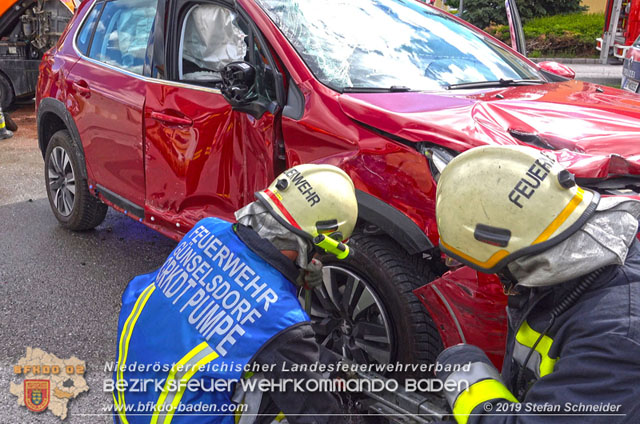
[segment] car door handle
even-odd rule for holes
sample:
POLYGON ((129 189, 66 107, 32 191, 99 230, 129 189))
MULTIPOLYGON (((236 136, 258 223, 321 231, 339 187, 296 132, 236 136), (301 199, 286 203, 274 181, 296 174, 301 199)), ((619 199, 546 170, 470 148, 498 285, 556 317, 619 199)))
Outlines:
POLYGON ((78 93, 79 94, 84 97, 90 97, 91 91, 89 87, 87 82, 84 80, 78 80, 73 82, 73 86, 78 93))
POLYGON ((156 111, 152 111, 150 115, 152 119, 156 120, 162 123, 172 125, 178 125, 189 126, 193 125, 193 120, 187 117, 180 117, 161 112, 156 111))

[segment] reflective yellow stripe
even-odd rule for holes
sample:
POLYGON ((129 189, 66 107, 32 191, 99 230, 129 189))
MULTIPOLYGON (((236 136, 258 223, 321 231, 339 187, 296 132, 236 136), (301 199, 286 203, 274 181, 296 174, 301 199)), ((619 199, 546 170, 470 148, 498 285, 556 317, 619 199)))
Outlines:
POLYGON ((191 378, 195 373, 199 371, 199 367, 212 361, 220 356, 214 351, 197 362, 180 380, 178 385, 179 389, 171 405, 172 406, 165 419, 164 424, 170 424, 172 420, 173 416, 179 405, 186 388, 186 384, 191 378))
POLYGON ((282 411, 276 416, 275 421, 279 422, 283 421, 286 417, 284 413, 282 411))
MULTIPOLYGON (((132 310, 123 327, 119 344, 119 358, 117 371, 116 375, 117 379, 116 383, 123 380, 123 373, 122 366, 126 364, 130 338, 134 327, 148 299, 155 289, 155 285, 151 283, 141 294, 138 298, 132 310)), ((119 401, 116 405, 120 404, 120 409, 118 412, 123 424, 128 424, 125 414, 124 404, 125 406, 124 391, 118 391, 117 393, 119 401)))
POLYGON ((449 245, 440 238, 440 245, 460 257, 470 262, 483 268, 491 268, 497 264, 501 260, 505 257, 509 255, 509 252, 503 249, 498 251, 491 256, 487 261, 481 262, 474 258, 464 253, 449 245))
POLYGON ((150 424, 157 424, 162 413, 163 416, 162 424, 169 424, 173 417, 175 411, 180 402, 186 388, 184 384, 197 372, 199 367, 216 359, 219 355, 209 347, 206 341, 200 344, 187 353, 180 361, 174 365, 170 371, 162 391, 156 403, 156 407, 151 418, 150 424), (187 372, 181 376, 178 383, 175 384, 176 376, 190 361, 204 350, 210 350, 212 351, 194 364, 190 364, 187 372), (165 404, 171 392, 169 388, 178 386, 178 390, 171 401, 171 409, 168 409, 165 404))
POLYGON ((453 413, 458 424, 466 424, 474 408, 487 401, 495 399, 504 399, 517 404, 517 399, 511 393, 501 382, 493 379, 487 379, 474 384, 460 394, 456 400, 453 409, 453 413))
MULTIPOLYGON (((112 394, 114 402, 115 412, 119 415, 121 415, 120 411, 118 408, 119 403, 118 402, 116 398, 116 391, 113 391, 112 394)), ((120 417, 125 421, 122 421, 122 423, 127 422, 126 419, 126 417, 120 417)))
MULTIPOLYGON (((544 335, 538 344, 535 349, 541 356, 539 375, 543 377, 553 372, 557 359, 553 359, 549 357, 549 353, 553 340, 549 336, 544 335)), ((532 348, 540 336, 540 333, 532 329, 525 320, 516 334, 516 340, 523 345, 532 348)))
MULTIPOLYGON (((584 191, 579 187, 576 194, 568 204, 543 232, 535 239, 531 245, 534 245, 546 241, 564 223, 582 201, 584 197, 584 191)), ((512 252, 502 249, 494 253, 490 258, 483 262, 476 259, 447 244, 444 240, 440 239, 440 245, 461 258, 471 263, 483 268, 488 269, 492 268, 512 252)))
POLYGON ((584 196, 584 191, 579 187, 576 194, 568 204, 563 210, 540 235, 531 245, 546 241, 566 220, 573 212, 576 208, 582 201, 584 196))
POLYGON ((162 391, 158 399, 150 424, 157 424, 159 415, 160 409, 159 407, 163 405, 169 393, 170 382, 174 381, 176 373, 180 367, 184 367, 184 364, 187 362, 199 352, 208 346, 206 342, 203 342, 197 346, 185 355, 179 362, 174 365, 170 371, 162 391))

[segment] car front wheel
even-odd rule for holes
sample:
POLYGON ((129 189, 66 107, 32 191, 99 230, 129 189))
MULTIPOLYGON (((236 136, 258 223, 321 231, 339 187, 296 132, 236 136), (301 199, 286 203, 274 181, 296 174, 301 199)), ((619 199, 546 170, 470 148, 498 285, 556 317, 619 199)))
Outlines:
POLYGON ((51 137, 45 153, 45 178, 50 206, 55 216, 62 226, 77 231, 91 229, 97 226, 104 220, 108 207, 90 193, 86 181, 79 172, 84 163, 81 162, 77 148, 68 131, 60 130, 51 137))
POLYGON ((324 284, 313 292, 312 299, 311 317, 318 341, 324 346, 349 359, 359 363, 380 364, 434 363, 443 346, 436 327, 417 297, 413 293, 414 289, 434 279, 435 275, 425 265, 420 258, 410 256, 393 240, 385 236, 354 234, 349 243, 353 252, 346 260, 339 260, 329 254, 322 257, 324 284))

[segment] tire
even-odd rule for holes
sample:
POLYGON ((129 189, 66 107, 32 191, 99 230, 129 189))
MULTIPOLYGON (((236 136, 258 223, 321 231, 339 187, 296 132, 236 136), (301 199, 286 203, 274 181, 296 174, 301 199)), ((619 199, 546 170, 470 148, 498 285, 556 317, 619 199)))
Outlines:
POLYGON ((76 231, 88 230, 94 228, 104 220, 108 207, 90 193, 85 179, 80 171, 84 165, 77 147, 67 130, 60 130, 53 134, 48 144, 45 154, 45 175, 46 187, 50 205, 55 217, 63 227, 76 231))
POLYGON ((0 106, 4 112, 4 110, 8 110, 10 106, 14 103, 15 97, 13 89, 9 81, 4 74, 0 73, 0 106))
POLYGON ((349 242, 353 252, 347 259, 341 261, 331 255, 324 255, 320 258, 325 266, 323 272, 325 284, 313 293, 311 315, 318 340, 321 344, 342 355, 359 363, 434 363, 443 346, 436 327, 417 297, 411 291, 436 277, 421 258, 409 256, 396 242, 386 236, 374 236, 354 234, 349 242), (357 302, 362 305, 355 308, 353 313, 345 306, 345 293, 350 293, 348 303, 356 303, 356 295, 360 295, 363 300, 357 302), (368 289, 375 305, 367 306, 372 300, 365 295, 368 289))

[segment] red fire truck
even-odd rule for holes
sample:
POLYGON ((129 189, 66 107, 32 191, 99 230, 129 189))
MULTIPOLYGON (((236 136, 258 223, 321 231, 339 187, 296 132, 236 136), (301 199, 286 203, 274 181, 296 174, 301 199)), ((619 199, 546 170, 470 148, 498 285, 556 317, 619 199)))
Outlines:
POLYGON ((596 49, 600 51, 600 58, 605 64, 610 56, 620 59, 624 59, 626 52, 640 34, 640 0, 607 0, 607 4, 605 12, 605 22, 603 30, 603 36, 597 39, 596 49))

